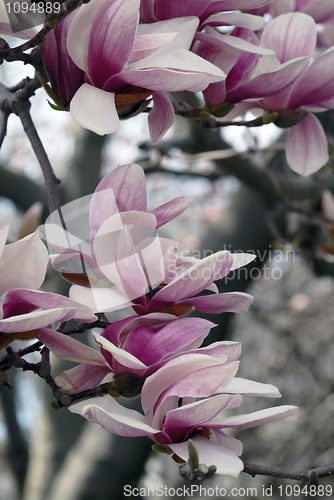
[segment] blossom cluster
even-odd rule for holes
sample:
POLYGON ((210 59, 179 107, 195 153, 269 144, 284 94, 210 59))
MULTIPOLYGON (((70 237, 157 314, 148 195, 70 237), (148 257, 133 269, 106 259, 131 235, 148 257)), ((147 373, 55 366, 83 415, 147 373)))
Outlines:
POLYGON ((240 342, 220 341, 201 347, 203 341, 215 325, 210 321, 194 316, 195 311, 218 314, 229 311, 239 313, 246 311, 252 302, 252 296, 242 292, 219 293, 215 281, 254 259, 254 255, 222 251, 199 260, 185 252, 177 241, 159 237, 154 231, 184 211, 192 201, 187 197, 180 197, 147 212, 145 175, 138 164, 119 166, 102 180, 93 194, 63 207, 61 221, 58 212, 52 214, 38 232, 14 243, 5 245, 8 227, 0 228, 1 252, 0 268, 4 277, 0 293, 4 295, 0 340, 3 348, 15 339, 27 340, 37 338, 58 357, 75 362, 76 366, 58 375, 55 380, 60 388, 70 394, 96 388, 100 383, 109 382, 109 394, 73 404, 69 409, 115 434, 128 437, 147 436, 179 462, 188 460, 188 443, 190 438, 198 453, 201 463, 216 467, 218 473, 237 476, 243 469, 241 442, 228 434, 227 429, 240 430, 289 416, 297 410, 292 406, 276 406, 251 413, 234 415, 229 411, 241 404, 243 394, 276 398, 280 396, 278 389, 274 386, 236 377, 241 349, 240 342), (93 328, 96 350, 59 331, 52 325, 72 319, 94 323, 98 315, 105 319, 104 328, 93 328), (73 284, 67 297, 37 290, 43 283, 48 262, 73 284), (127 397, 140 396, 143 413, 132 410, 113 399, 120 396, 127 397), (122 309, 126 318, 113 322, 113 312, 122 309), (40 237, 46 241, 49 253, 40 237))
POLYGON ((290 167, 302 176, 312 175, 329 161, 327 140, 321 124, 314 114, 334 107, 333 43, 334 4, 325 0, 187 0, 91 0, 67 17, 49 34, 43 47, 44 62, 52 85, 48 90, 59 107, 69 110, 76 121, 84 127, 100 134, 114 133, 119 126, 119 121, 145 111, 149 113, 148 120, 152 143, 157 142, 173 124, 175 114, 170 94, 181 91, 202 92, 205 111, 221 121, 239 120, 248 110, 257 115, 269 115, 278 127, 289 128, 286 155, 290 167))

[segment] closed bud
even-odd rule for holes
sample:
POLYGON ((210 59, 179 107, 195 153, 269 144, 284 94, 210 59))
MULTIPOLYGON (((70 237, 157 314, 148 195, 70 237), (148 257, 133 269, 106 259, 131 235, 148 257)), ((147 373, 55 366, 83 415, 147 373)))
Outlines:
POLYGON ((219 104, 213 107, 211 111, 212 111, 212 114, 216 117, 223 117, 229 113, 235 106, 235 105, 227 101, 224 102, 219 104))
POLYGON ((300 122, 308 113, 306 111, 302 110, 303 111, 298 111, 287 109, 276 110, 277 115, 278 115, 275 121, 275 125, 281 128, 288 128, 293 126, 300 122))

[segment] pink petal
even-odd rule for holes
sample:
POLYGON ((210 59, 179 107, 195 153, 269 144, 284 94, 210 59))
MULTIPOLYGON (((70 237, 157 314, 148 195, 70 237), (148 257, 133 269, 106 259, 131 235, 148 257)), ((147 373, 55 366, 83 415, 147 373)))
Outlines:
POLYGON ((186 210, 190 205, 193 201, 193 198, 186 196, 181 196, 170 201, 152 210, 151 213, 155 215, 157 222, 156 229, 157 229, 178 216, 186 210))
POLYGON ((167 97, 163 93, 159 92, 153 95, 153 107, 149 114, 148 121, 150 133, 151 140, 152 144, 154 144, 161 139, 174 123, 174 109, 171 103, 167 97))
POLYGON ((303 176, 307 176, 316 172, 326 164, 329 160, 327 139, 322 126, 318 119, 313 114, 309 114, 297 124, 289 129, 286 151, 287 162, 292 170, 303 176))
POLYGON ((37 310, 24 314, 7 318, 0 320, 0 332, 21 332, 37 330, 47 326, 56 321, 66 321, 72 318, 75 312, 75 308, 58 308, 45 311, 46 310, 37 310))
POLYGON ((298 77, 307 65, 309 61, 309 57, 303 57, 284 63, 278 67, 268 72, 251 79, 233 90, 227 92, 226 99, 227 100, 233 103, 246 99, 266 97, 284 90, 289 85, 298 77))
POLYGON ((230 312, 239 313, 246 312, 249 308, 254 299, 251 295, 241 292, 227 292, 218 294, 204 295, 199 297, 195 297, 188 300, 181 301, 180 304, 192 306, 197 310, 209 314, 219 314, 225 312, 230 312))
POLYGON ((94 332, 95 339, 99 346, 103 349, 110 353, 117 363, 128 369, 125 371, 129 371, 129 370, 138 372, 138 374, 144 373, 147 369, 147 365, 142 362, 134 355, 128 352, 124 349, 117 348, 112 342, 110 342, 105 338, 98 334, 99 333, 94 332))
POLYGON ((144 171, 137 163, 130 164, 119 166, 104 177, 97 187, 92 197, 90 208, 89 222, 91 229, 91 233, 90 237, 93 238, 100 227, 109 217, 117 213, 128 211, 146 211, 147 206, 146 195, 146 181, 144 171))
POLYGON ((230 11, 250 9, 254 9, 270 3, 273 0, 216 0, 211 2, 207 8, 201 16, 202 20, 208 18, 209 16, 218 12, 226 11, 230 11))
POLYGON ((187 404, 169 411, 165 421, 164 430, 171 438, 174 443, 183 440, 187 434, 202 426, 204 422, 206 423, 218 415, 218 414, 225 409, 233 408, 240 405, 241 401, 241 396, 232 396, 224 394, 224 395, 215 396, 189 404, 187 404))
POLYGON ((140 0, 117 0, 112 3, 108 2, 102 6, 98 13, 91 20, 91 28, 89 40, 87 60, 87 74, 94 85, 101 88, 111 75, 121 72, 129 58, 132 51, 136 34, 139 17, 139 8, 140 0))
POLYGON ((308 2, 305 6, 301 8, 302 11, 309 15, 313 17, 316 23, 320 23, 325 22, 334 15, 334 6, 332 0, 319 0, 315 2, 308 2))
POLYGON ((91 309, 64 296, 52 293, 25 289, 16 289, 8 292, 3 305, 4 317, 16 315, 27 311, 23 310, 28 306, 34 306, 31 308, 40 308, 46 310, 58 308, 73 308, 76 312, 71 316, 80 321, 93 322, 98 318, 93 313, 91 309))
POLYGON ((55 378, 56 384, 63 390, 70 393, 77 393, 88 389, 92 389, 98 386, 101 382, 111 371, 108 366, 100 366, 88 364, 82 364, 63 372, 55 378))
POLYGON ((165 54, 163 58, 155 53, 148 57, 136 63, 130 65, 127 71, 124 71, 119 77, 124 82, 145 88, 149 88, 156 91, 169 92, 185 90, 196 91, 204 90, 209 84, 224 79, 225 75, 220 69, 191 52, 185 49, 180 48, 165 54))
POLYGON ((155 5, 155 14, 158 20, 176 18, 174 17, 195 16, 199 17, 206 7, 210 4, 211 0, 182 0, 182 2, 166 2, 163 0, 156 0, 155 5))
POLYGON ((210 285, 216 280, 228 274, 233 261, 230 252, 223 251, 206 257, 187 269, 182 273, 173 281, 156 293, 149 303, 149 310, 152 311, 161 307, 167 303, 174 303, 182 299, 195 295, 210 285))
POLYGON ((246 415, 238 415, 221 419, 216 419, 215 424, 216 427, 223 428, 231 427, 237 430, 247 429, 255 426, 285 418, 292 415, 296 412, 298 408, 294 406, 283 405, 277 407, 269 408, 251 413, 246 415))
MULTIPOLYGON (((292 90, 289 102, 289 107, 296 108, 300 106, 307 107, 315 105, 325 105, 326 101, 333 99, 334 91, 334 46, 325 51, 310 64, 304 71, 295 83, 292 90)), ((332 105, 327 107, 333 107, 333 102, 332 105)))
POLYGON ((83 127, 94 132, 99 135, 111 134, 119 128, 119 120, 115 104, 113 93, 103 91, 86 83, 84 83, 75 94, 70 103, 70 112, 74 119, 83 127))
POLYGON ((76 362, 106 367, 106 361, 100 352, 87 346, 81 342, 59 332, 44 327, 41 331, 41 335, 40 339, 58 358, 76 362))
POLYGON ((294 12, 281 15, 270 21, 264 30, 261 39, 261 43, 264 47, 272 49, 281 63, 283 63, 292 59, 299 57, 312 55, 316 45, 316 25, 313 19, 309 16, 300 12, 294 12))
POLYGON ((99 424, 105 429, 113 434, 130 437, 145 436, 150 436, 158 431, 147 424, 144 416, 136 411, 123 407, 110 396, 98 397, 91 401, 83 401, 75 404, 69 407, 70 411, 81 415, 88 420, 92 421, 99 424))
POLYGON ((9 224, 5 225, 0 228, 0 260, 5 246, 9 230, 9 224))
POLYGON ((130 332, 125 341, 123 348, 144 362, 148 366, 155 364, 168 355, 175 353, 181 349, 186 347, 191 343, 198 338, 208 334, 211 328, 216 325, 202 318, 177 318, 157 330, 153 330, 145 325, 138 326, 130 332), (149 345, 149 349, 142 348, 149 345))

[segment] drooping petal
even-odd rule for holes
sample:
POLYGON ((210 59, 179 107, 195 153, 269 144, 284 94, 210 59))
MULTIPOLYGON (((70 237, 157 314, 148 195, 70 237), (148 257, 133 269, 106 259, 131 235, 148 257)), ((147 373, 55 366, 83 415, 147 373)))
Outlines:
POLYGON ((300 12, 294 12, 281 15, 270 21, 262 33, 261 42, 264 47, 272 49, 281 63, 283 63, 292 59, 299 57, 312 55, 316 45, 316 25, 312 17, 300 12))
POLYGON ((94 132, 99 135, 111 134, 119 128, 119 120, 115 104, 113 93, 104 91, 88 84, 84 83, 75 94, 70 103, 70 112, 74 119, 83 127, 94 132))
POLYGON ((98 424, 108 431, 118 435, 130 437, 145 436, 149 436, 158 432, 158 431, 147 424, 144 416, 136 411, 126 408, 117 403, 114 398, 108 396, 95 398, 91 401, 83 401, 68 407, 71 412, 80 414, 85 418, 98 424))
MULTIPOLYGON (((40 329, 47 326, 56 321, 66 321, 70 319, 75 315, 75 308, 55 308, 57 309, 45 310, 37 310, 24 314, 7 318, 0 320, 0 331, 8 333, 31 331, 40 331, 40 329)), ((35 337, 39 337, 37 333, 35 337)))
POLYGON ((77 393, 89 389, 95 389, 107 375, 111 373, 111 369, 107 366, 87 364, 81 364, 73 368, 63 372, 55 378, 56 384, 63 390, 70 393, 77 393))
MULTIPOLYGON (((4 246, 1 257, 0 264, 1 279, 0 288, 0 296, 12 288, 19 288, 23 287, 36 289, 40 287, 44 280, 45 275, 48 262, 48 253, 46 247, 35 232, 18 241, 4 246)), ((7 230, 3 229, 2 237, 4 238, 7 230)))
POLYGON ((292 170, 303 176, 307 176, 313 174, 325 165, 329 160, 327 139, 322 126, 318 119, 313 114, 309 114, 297 124, 289 129, 286 150, 286 156, 288 164, 292 170))
POLYGON ((93 313, 91 309, 64 296, 52 293, 25 289, 15 289, 8 292, 5 299, 3 307, 4 315, 5 318, 11 316, 18 315, 27 312, 27 306, 31 310, 38 308, 46 310, 60 308, 71 308, 75 309, 74 318, 81 321, 94 322, 97 318, 93 313))
POLYGON ((87 346, 81 342, 80 342, 75 339, 61 333, 44 327, 41 331, 41 340, 51 351, 58 358, 76 362, 100 366, 106 366, 106 361, 100 352, 87 346))
POLYGON ((173 106, 167 97, 162 92, 158 92, 153 95, 153 107, 149 114, 148 121, 150 133, 151 140, 152 144, 154 144, 161 139, 174 123, 174 110, 173 106))

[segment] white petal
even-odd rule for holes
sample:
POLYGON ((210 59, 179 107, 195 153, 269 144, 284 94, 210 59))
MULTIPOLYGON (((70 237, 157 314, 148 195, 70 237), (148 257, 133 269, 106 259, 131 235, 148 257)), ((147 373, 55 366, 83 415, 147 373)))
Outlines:
POLYGON ((94 132, 99 135, 111 134, 119 128, 119 120, 114 99, 114 94, 97 88, 85 83, 78 90, 71 101, 70 106, 70 111, 74 119, 83 127, 94 132))

